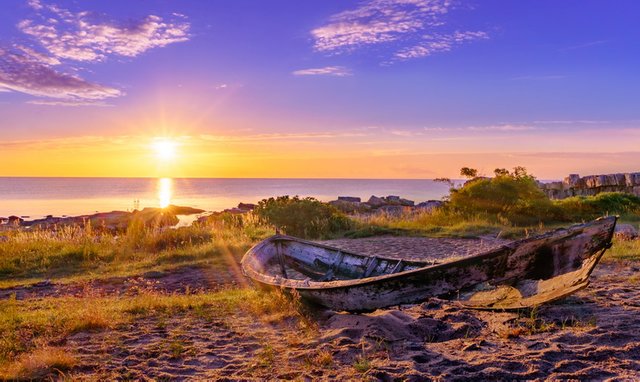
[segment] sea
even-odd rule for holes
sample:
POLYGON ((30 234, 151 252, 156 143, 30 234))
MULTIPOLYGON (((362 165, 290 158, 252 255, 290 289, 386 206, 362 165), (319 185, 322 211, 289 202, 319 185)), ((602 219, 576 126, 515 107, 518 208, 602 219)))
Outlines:
POLYGON ((33 177, 0 177, 0 217, 15 215, 29 220, 41 218, 47 215, 62 216, 73 216, 118 210, 125 211, 147 207, 164 207, 170 204, 195 207, 208 211, 219 211, 237 206, 240 202, 255 203, 264 198, 285 195, 316 198, 322 201, 334 200, 339 196, 361 197, 364 202, 372 195, 380 196, 397 195, 418 202, 429 200, 438 200, 448 194, 449 185, 427 179, 322 179, 192 178, 97 178, 33 177))

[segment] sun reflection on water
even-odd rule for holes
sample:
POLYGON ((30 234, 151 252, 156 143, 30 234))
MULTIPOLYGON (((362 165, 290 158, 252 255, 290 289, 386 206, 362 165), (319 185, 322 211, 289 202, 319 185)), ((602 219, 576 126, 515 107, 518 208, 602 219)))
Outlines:
POLYGON ((173 192, 173 180, 170 178, 159 178, 158 181, 157 191, 158 193, 159 204, 161 208, 166 208, 171 204, 171 200, 173 192))

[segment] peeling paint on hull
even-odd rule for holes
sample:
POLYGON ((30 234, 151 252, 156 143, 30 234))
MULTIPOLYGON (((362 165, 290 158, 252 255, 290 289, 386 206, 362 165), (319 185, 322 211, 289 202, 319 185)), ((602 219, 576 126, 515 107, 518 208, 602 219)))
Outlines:
POLYGON ((490 251, 462 259, 438 264, 392 259, 381 256, 366 256, 287 236, 277 235, 260 242, 247 252, 241 262, 244 274, 263 286, 295 290, 306 300, 335 310, 368 311, 395 305, 421 302, 430 297, 454 299, 469 307, 483 309, 514 309, 532 307, 564 297, 588 285, 588 278, 606 249, 610 247, 617 217, 606 217, 588 223, 557 230, 538 236, 513 242, 490 251))

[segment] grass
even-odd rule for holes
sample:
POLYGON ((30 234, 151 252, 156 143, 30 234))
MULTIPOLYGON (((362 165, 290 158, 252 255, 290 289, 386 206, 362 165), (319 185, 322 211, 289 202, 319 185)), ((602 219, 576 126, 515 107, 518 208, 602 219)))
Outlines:
MULTIPOLYGON (((241 311, 245 312, 265 321, 271 322, 293 319, 303 322, 300 327, 309 330, 313 327, 303 323, 308 320, 298 308, 298 302, 280 293, 271 293, 248 289, 231 289, 219 292, 184 295, 166 295, 147 293, 131 297, 66 297, 19 301, 12 299, 0 301, 0 370, 18 370, 16 365, 24 363, 23 356, 48 348, 48 344, 58 342, 68 336, 78 332, 115 328, 119 325, 150 315, 162 316, 185 312, 204 318, 212 311, 216 316, 231 317, 241 311)), ((185 349, 181 342, 175 340, 169 344, 169 353, 178 359, 185 349)), ((19 376, 16 372, 10 376, 19 376)))
POLYGON ((355 238, 384 235, 468 238, 475 238, 486 235, 495 236, 506 239, 512 239, 524 237, 553 227, 540 224, 533 226, 519 227, 513 225, 507 221, 496 216, 492 218, 485 215, 476 215, 470 216, 445 209, 437 209, 430 211, 421 210, 405 212, 401 214, 393 214, 381 213, 355 216, 355 229, 345 233, 345 237, 355 238))
POLYGON ((123 235, 97 232, 77 226, 60 227, 56 230, 36 230, 6 231, 1 233, 0 242, 0 287, 4 287, 49 279, 61 279, 74 280, 108 275, 113 276, 123 276, 187 265, 201 265, 227 267, 230 261, 237 261, 247 249, 257 241, 273 233, 271 227, 254 222, 249 222, 242 227, 222 226, 216 221, 210 224, 176 229, 131 228, 123 235))
POLYGON ((52 347, 44 347, 23 355, 15 362, 9 365, 5 371, 0 373, 0 377, 9 380, 26 380, 43 379, 55 373, 62 374, 77 364, 76 358, 72 355, 60 348, 52 347))
POLYGON ((603 261, 608 262, 640 261, 640 240, 634 240, 625 241, 619 240, 614 240, 614 244, 611 249, 608 250, 603 257, 603 261))
POLYGON ((579 329, 583 329, 588 330, 596 326, 596 318, 592 316, 579 318, 573 316, 556 319, 550 321, 540 316, 537 308, 519 311, 519 316, 514 325, 501 333, 502 337, 508 339, 517 338, 521 336, 538 334, 550 332, 561 329, 564 330, 569 327, 579 329))

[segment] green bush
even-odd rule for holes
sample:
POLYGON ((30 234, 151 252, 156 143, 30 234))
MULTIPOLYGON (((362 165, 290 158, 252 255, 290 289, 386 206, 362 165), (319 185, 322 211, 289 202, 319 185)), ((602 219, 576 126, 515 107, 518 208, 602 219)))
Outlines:
POLYGON ((553 220, 558 216, 558 209, 538 186, 534 177, 528 174, 524 168, 517 166, 512 174, 503 169, 495 169, 496 176, 492 178, 483 178, 477 177, 469 181, 461 188, 452 190, 450 198, 450 207, 455 210, 467 215, 487 214, 495 217, 499 220, 506 220, 516 225, 531 224, 553 220))
POLYGON ((341 212, 332 206, 321 202, 312 197, 300 198, 297 196, 292 197, 286 196, 279 196, 281 197, 265 199, 259 202, 254 212, 257 216, 266 222, 275 226, 281 229, 288 234, 308 238, 318 238, 326 236, 331 233, 335 233, 349 229, 351 225, 351 221, 341 212))
POLYGON ((606 192, 591 196, 576 196, 560 200, 554 201, 554 203, 561 211, 563 220, 583 220, 596 218, 600 216, 617 214, 622 215, 640 215, 640 197, 630 194, 618 192, 606 192))

